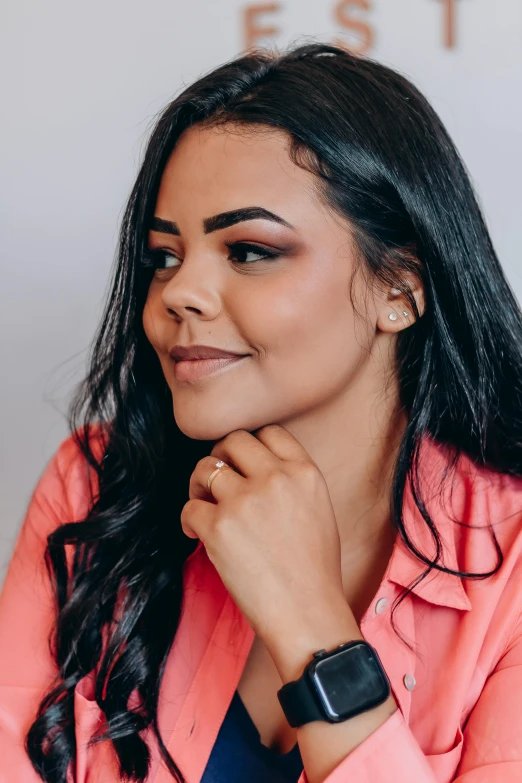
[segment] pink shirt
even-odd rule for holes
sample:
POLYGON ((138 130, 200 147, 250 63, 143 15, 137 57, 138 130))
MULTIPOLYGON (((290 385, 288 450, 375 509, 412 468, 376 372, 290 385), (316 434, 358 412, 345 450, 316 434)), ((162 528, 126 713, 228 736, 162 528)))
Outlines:
MULTIPOLYGON (((476 468, 467 458, 462 458, 453 486, 451 511, 459 521, 479 526, 492 521, 505 558, 501 571, 487 580, 468 580, 433 570, 400 605, 395 614, 397 628, 420 654, 410 651, 390 626, 390 607, 395 596, 425 569, 398 539, 379 589, 361 622, 362 634, 377 650, 390 679, 399 709, 340 763, 324 783, 521 783, 522 771, 522 480, 476 468)), ((46 643, 53 620, 52 596, 43 560, 46 537, 60 522, 82 519, 88 503, 86 465, 70 437, 63 442, 38 482, 17 541, 0 600, 0 783, 39 783, 23 748, 23 739, 55 671, 46 643)), ((162 681, 158 719, 162 738, 189 783, 198 783, 241 675, 255 634, 230 597, 200 542, 184 566, 184 598, 181 620, 162 681)), ((78 683, 74 695, 78 757, 69 774, 69 783, 118 783, 116 756, 109 741, 87 749, 86 742, 104 717, 93 698, 91 674, 78 683)), ((479 573, 493 569, 497 559, 488 531, 454 524, 436 497, 428 504, 444 543, 445 565, 479 573)), ((404 505, 406 527, 421 551, 431 556, 433 543, 408 491, 404 505)), ((444 465, 443 448, 425 440, 423 464, 437 479, 444 465)), ((173 783, 160 758, 150 731, 146 737, 153 755, 150 783, 173 783)), ((305 771, 298 783, 308 783, 305 771)))

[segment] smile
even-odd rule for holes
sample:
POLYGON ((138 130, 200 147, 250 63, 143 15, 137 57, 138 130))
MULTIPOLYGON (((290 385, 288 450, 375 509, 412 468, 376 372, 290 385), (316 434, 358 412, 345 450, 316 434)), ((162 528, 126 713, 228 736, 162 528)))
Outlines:
POLYGON ((247 357, 246 356, 237 356, 228 358, 210 359, 204 359, 177 361, 174 364, 174 373, 176 380, 183 381, 194 381, 212 374, 237 363, 247 357))

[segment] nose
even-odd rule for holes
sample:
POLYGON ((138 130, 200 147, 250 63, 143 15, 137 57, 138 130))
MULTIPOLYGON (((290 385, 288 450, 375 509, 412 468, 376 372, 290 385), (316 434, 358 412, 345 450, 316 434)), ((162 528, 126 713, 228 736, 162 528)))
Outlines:
POLYGON ((211 320, 219 314, 222 306, 222 276, 219 271, 219 263, 216 258, 210 258, 194 254, 190 259, 187 253, 184 259, 163 288, 162 293, 162 303, 167 313, 172 317, 180 319, 185 319, 196 315, 206 320, 211 320))

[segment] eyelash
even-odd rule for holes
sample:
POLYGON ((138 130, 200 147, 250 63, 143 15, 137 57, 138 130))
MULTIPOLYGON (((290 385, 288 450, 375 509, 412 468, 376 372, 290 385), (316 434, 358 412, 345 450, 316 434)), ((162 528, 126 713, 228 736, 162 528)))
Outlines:
MULTIPOLYGON (((254 244, 241 242, 239 243, 232 243, 226 245, 230 252, 229 260, 233 260, 233 252, 234 250, 237 258, 238 253, 245 252, 245 253, 252 252, 260 256, 260 258, 254 261, 244 262, 238 262, 240 265, 245 266, 263 261, 271 261, 278 257, 280 253, 276 251, 270 251, 266 248, 254 244)), ((175 254, 165 250, 157 249, 155 250, 145 250, 141 259, 141 264, 148 268, 152 267, 155 271, 160 270, 164 270, 176 267, 165 267, 161 262, 167 255, 180 260, 175 254)))

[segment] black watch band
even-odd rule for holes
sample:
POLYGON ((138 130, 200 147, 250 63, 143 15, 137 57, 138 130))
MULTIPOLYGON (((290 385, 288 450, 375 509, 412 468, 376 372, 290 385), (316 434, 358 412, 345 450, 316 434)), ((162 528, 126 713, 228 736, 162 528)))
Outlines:
POLYGON ((290 726, 296 727, 312 721, 319 720, 330 722, 340 722, 373 708, 386 701, 391 692, 390 682, 383 668, 376 650, 364 640, 354 640, 340 645, 332 651, 320 650, 313 654, 313 660, 307 664, 301 677, 294 681, 286 683, 277 693, 282 708, 290 726))
POLYGON ((325 715, 324 710, 319 704, 315 690, 305 676, 306 670, 299 679, 286 684, 278 691, 278 697, 288 722, 293 727, 317 720, 325 721, 325 715))

